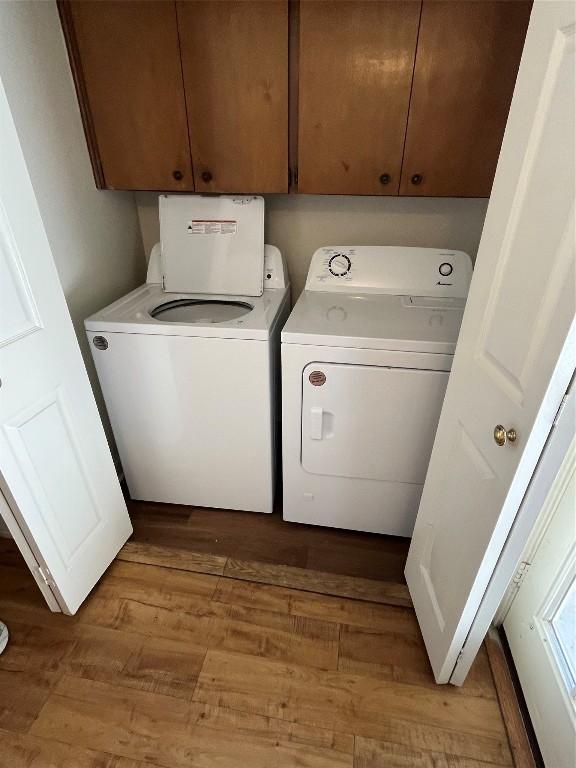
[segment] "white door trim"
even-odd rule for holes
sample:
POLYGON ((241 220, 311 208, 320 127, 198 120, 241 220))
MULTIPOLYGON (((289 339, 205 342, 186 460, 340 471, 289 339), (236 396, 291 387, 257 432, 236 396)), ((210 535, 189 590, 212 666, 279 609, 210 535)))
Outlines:
POLYGON ((538 467, 523 503, 537 505, 537 518, 528 538, 519 562, 518 569, 522 569, 522 575, 517 581, 515 577, 510 584, 492 622, 494 626, 500 626, 504 621, 523 579, 546 532, 553 512, 544 502, 551 488, 570 445, 570 436, 574 437, 576 430, 576 380, 573 380, 561 402, 549 440, 543 452, 552 451, 550 456, 543 455, 541 459, 542 467, 538 467), (554 431, 559 428, 563 431, 563 435, 555 435, 554 431), (546 467, 550 468, 546 474, 546 467))
MULTIPOLYGON (((576 418, 576 384, 573 377, 568 389, 557 405, 558 413, 513 524, 492 575, 476 615, 450 678, 451 684, 462 685, 499 607, 504 599, 515 575, 522 557, 531 539, 545 500, 553 484, 574 437, 576 418)), ((570 358, 573 364, 573 342, 569 337, 564 356, 570 358)), ((493 623, 501 624, 506 614, 501 610, 493 623)), ((510 599, 505 608, 506 612, 512 603, 510 599)))

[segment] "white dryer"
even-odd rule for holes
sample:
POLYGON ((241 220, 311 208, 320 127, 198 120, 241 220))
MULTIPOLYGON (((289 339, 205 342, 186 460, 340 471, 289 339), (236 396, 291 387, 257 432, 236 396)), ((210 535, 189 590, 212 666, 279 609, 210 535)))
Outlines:
POLYGON ((161 196, 160 201, 161 244, 153 249, 146 284, 84 321, 131 497, 136 499, 263 512, 272 512, 274 495, 275 447, 280 330, 289 312, 289 287, 281 254, 276 247, 264 245, 264 206, 262 197, 231 197, 161 196))
POLYGON ((472 272, 470 257, 461 251, 398 247, 327 247, 317 250, 312 259, 305 288, 282 331, 283 519, 297 522, 403 536, 411 536, 441 410, 472 272))

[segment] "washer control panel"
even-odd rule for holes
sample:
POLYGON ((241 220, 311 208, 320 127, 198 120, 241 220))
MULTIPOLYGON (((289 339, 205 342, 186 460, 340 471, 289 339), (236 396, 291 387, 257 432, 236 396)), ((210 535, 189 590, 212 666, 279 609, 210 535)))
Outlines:
POLYGON ((329 246, 318 249, 313 255, 305 289, 318 291, 370 293, 400 295, 452 297, 466 298, 472 272, 472 264, 469 256, 463 252, 430 248, 383 246, 329 246))

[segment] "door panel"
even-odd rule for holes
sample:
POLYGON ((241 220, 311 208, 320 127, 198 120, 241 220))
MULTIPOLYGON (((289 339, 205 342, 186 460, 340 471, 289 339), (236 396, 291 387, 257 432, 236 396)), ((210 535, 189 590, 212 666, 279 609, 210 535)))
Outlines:
POLYGON ((0 283, 2 287, 2 311, 0 315, 0 351, 1 385, 0 408, 0 488, 23 535, 14 537, 19 544, 25 539, 27 563, 32 550, 63 612, 74 613, 132 532, 129 517, 60 284, 4 92, 0 86, 0 116, 2 128, 2 186, 0 193, 0 283))
POLYGON ((307 193, 397 195, 398 191, 421 3, 412 0, 350 1, 303 0, 300 4, 299 83, 298 191, 307 193))
POLYGON ((475 444, 462 423, 458 423, 455 429, 454 440, 445 455, 442 470, 442 504, 451 511, 465 508, 465 514, 458 515, 450 514, 443 515, 440 508, 423 533, 424 539, 421 545, 421 560, 419 564, 419 578, 438 627, 445 633, 458 619, 462 603, 466 601, 470 584, 476 574, 478 562, 470 557, 469 548, 457 545, 468 540, 471 528, 470 520, 474 520, 474 537, 484 541, 491 533, 492 520, 486 513, 486 498, 498 481, 495 471, 475 444), (443 544, 451 542, 450 557, 443 544))
POLYGON ((217 2, 206 0, 187 0, 177 3, 179 33, 196 191, 204 192, 232 192, 255 193, 288 192, 288 0, 224 0, 217 2))
POLYGON ((74 0, 68 6, 75 38, 70 45, 71 58, 84 85, 85 93, 79 92, 80 101, 86 95, 95 140, 102 167, 102 185, 109 188, 144 190, 194 190, 193 183, 180 58, 175 6, 173 2, 158 1, 86 2, 74 0))
MULTIPOLYGON (((538 128, 531 143, 531 157, 524 163, 522 185, 515 202, 518 211, 509 224, 506 241, 503 245, 491 295, 481 321, 481 332, 477 341, 476 358, 488 377, 497 378, 507 395, 520 405, 529 394, 529 389, 546 351, 546 338, 559 320, 558 309, 564 306, 562 298, 573 271, 572 255, 574 229, 573 220, 574 199, 567 192, 574 181, 574 170, 561 153, 548 151, 548 147, 567 146, 572 139, 573 122, 557 117, 543 122, 538 128), (523 273, 527 255, 532 249, 548 254, 539 280, 516 279, 523 273), (551 230, 540 226, 542 220, 554 220, 565 224, 551 230), (539 185, 545 176, 551 180, 544 195, 539 185), (525 329, 519 337, 518 327, 525 329), (501 294, 505 286, 505 299, 501 294)), ((571 98, 565 89, 572 61, 566 50, 561 67, 554 74, 549 96, 554 101, 571 98)))
POLYGON ((574 60, 575 39, 574 6, 568 3, 542 3, 535 6, 463 321, 407 564, 406 576, 437 681, 447 682, 466 638, 574 369, 575 292, 574 207, 575 174, 573 97, 576 90, 574 60), (497 424, 517 431, 499 445, 494 431, 497 424))
POLYGON ((506 2, 483 0, 423 0, 422 11, 405 147, 400 194, 410 196, 442 196, 487 197, 490 193, 524 41, 532 3, 521 0, 506 2))
POLYGON ((350 365, 312 363, 303 370, 302 463, 305 470, 312 473, 402 483, 422 484, 424 480, 448 379, 448 372, 350 365), (326 378, 322 385, 312 385, 310 375, 319 369, 326 378))
POLYGON ((38 523, 44 527, 46 535, 52 538, 57 553, 64 567, 69 567, 71 560, 102 520, 81 455, 80 449, 74 438, 74 426, 66 409, 64 392, 57 390, 7 422, 4 427, 6 439, 19 466, 27 477, 30 495, 33 500, 38 523), (74 514, 77 509, 84 510, 82 515, 74 514))
POLYGON ((2 235, 0 239, 0 306, 2 310, 0 314, 0 348, 13 342, 32 332, 38 330, 42 327, 30 288, 26 278, 24 268, 6 221, 4 213, 2 219, 2 235))

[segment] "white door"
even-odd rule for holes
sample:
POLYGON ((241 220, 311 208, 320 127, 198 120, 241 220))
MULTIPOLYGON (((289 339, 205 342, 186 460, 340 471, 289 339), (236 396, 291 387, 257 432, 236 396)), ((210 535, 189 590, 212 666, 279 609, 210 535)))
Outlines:
POLYGON ((63 612, 74 613, 131 533, 130 521, 63 294, 3 87, 0 83, 1 180, 0 193, 0 484, 13 513, 63 612))
POLYGON ((573 2, 535 2, 466 309, 406 567, 406 578, 437 682, 448 682, 574 369, 575 283, 574 208, 575 170, 574 143, 575 46, 576 16, 573 2))
POLYGON ((576 763, 576 522, 574 512, 576 508, 576 441, 573 442, 542 511, 549 522, 504 622, 504 627, 536 734, 546 765, 558 768, 572 768, 576 763))

